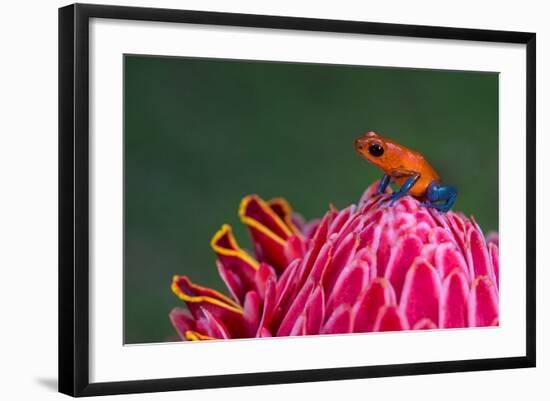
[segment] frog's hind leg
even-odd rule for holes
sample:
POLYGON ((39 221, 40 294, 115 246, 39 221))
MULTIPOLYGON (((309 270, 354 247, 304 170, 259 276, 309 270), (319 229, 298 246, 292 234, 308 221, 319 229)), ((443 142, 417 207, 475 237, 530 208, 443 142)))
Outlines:
POLYGON ((437 209, 446 212, 451 209, 456 199, 457 195, 457 191, 454 187, 441 185, 435 181, 432 181, 428 187, 426 193, 426 198, 427 202, 420 205, 437 209), (443 203, 437 203, 439 202, 445 202, 443 203))

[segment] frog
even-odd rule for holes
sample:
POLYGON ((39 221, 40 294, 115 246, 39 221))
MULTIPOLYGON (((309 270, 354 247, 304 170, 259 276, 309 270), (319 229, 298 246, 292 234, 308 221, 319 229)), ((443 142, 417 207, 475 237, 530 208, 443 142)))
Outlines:
POLYGON ((397 191, 391 192, 389 205, 393 206, 398 200, 406 196, 413 196, 421 201, 420 206, 436 209, 444 213, 451 209, 457 197, 458 193, 455 187, 447 185, 443 185, 437 172, 422 154, 403 145, 389 138, 384 137, 373 131, 368 131, 355 140, 355 149, 358 154, 369 162, 384 172, 374 196, 384 195, 389 184, 393 182, 401 187, 397 191))

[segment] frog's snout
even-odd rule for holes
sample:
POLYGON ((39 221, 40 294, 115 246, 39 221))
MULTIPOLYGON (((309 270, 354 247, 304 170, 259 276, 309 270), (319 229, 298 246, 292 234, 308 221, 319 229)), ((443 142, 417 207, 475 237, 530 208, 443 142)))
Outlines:
POLYGON ((364 151, 367 147, 367 141, 363 138, 359 138, 355 140, 355 144, 354 146, 356 151, 359 155, 364 156, 364 151))

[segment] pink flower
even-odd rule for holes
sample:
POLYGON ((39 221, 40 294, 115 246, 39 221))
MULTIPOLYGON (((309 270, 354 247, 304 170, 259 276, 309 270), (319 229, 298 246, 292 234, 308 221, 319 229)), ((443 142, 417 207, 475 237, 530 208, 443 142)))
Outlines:
POLYGON ((380 331, 473 327, 498 325, 499 307, 499 269, 498 236, 493 233, 487 242, 475 220, 453 212, 442 213, 422 206, 412 197, 403 198, 390 208, 387 195, 374 196, 376 183, 367 189, 359 203, 338 211, 331 207, 322 219, 305 224, 282 198, 266 202, 256 195, 244 197, 239 212, 242 222, 248 226, 254 245, 254 257, 238 246, 229 225, 223 225, 212 239, 211 245, 217 256, 217 268, 229 291, 229 296, 193 283, 185 276, 173 276, 172 291, 185 302, 187 308, 175 308, 170 314, 171 321, 182 339, 195 340, 369 332, 380 331))

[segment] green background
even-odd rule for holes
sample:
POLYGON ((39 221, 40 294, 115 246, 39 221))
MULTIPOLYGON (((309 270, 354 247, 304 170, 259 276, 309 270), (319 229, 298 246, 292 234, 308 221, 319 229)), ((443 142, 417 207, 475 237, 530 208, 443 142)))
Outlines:
POLYGON ((446 183, 458 187, 459 193, 454 209, 474 215, 485 232, 498 229, 498 73, 488 73, 241 61, 158 57, 126 55, 124 65, 125 149, 125 343, 161 342, 175 338, 168 316, 170 309, 183 303, 170 291, 172 274, 186 274, 195 282, 227 292, 218 276, 209 240, 223 222, 231 225, 241 246, 249 248, 248 233, 239 222, 237 211, 241 197, 255 192, 266 199, 282 195, 308 219, 322 216, 330 202, 340 208, 357 201, 367 185, 381 176, 381 172, 360 158, 353 150, 354 139, 367 130, 374 130, 424 154, 446 183))

